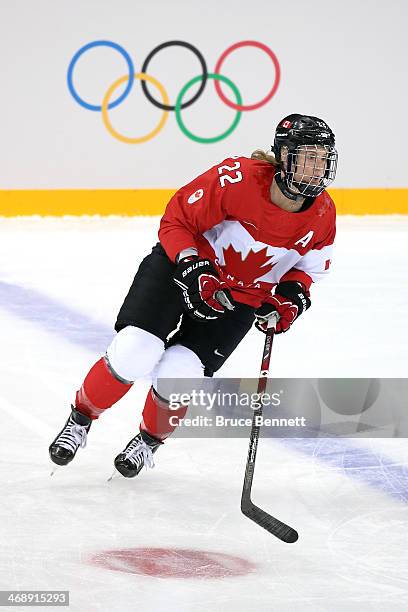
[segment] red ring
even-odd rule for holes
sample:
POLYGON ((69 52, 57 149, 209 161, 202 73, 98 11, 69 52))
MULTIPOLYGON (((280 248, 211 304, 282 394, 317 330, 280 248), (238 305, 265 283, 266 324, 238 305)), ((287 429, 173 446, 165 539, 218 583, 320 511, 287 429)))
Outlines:
POLYGON ((214 71, 216 74, 220 74, 220 68, 226 57, 233 51, 241 47, 248 46, 256 47, 262 50, 271 58, 275 68, 275 80, 271 91, 258 103, 250 105, 240 105, 230 101, 223 93, 219 82, 215 80, 215 87, 218 94, 222 101, 228 106, 236 110, 243 111, 255 110, 266 104, 275 94, 280 82, 280 67, 279 62, 274 52, 264 44, 256 41, 251 41, 249 40, 236 43, 225 50, 220 57, 215 67, 214 71))

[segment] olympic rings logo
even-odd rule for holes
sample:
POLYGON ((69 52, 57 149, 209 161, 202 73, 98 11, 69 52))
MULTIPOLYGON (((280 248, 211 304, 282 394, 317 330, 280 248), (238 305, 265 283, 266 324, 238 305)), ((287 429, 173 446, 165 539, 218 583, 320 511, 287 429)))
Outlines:
POLYGON ((256 41, 248 40, 235 43, 226 49, 217 61, 213 72, 208 72, 204 57, 198 49, 188 42, 176 40, 163 43, 155 47, 148 55, 142 65, 140 72, 135 72, 133 61, 125 49, 117 43, 106 40, 98 40, 89 43, 80 48, 73 56, 68 67, 67 78, 68 88, 72 96, 79 105, 88 110, 102 113, 102 119, 107 130, 113 137, 122 142, 130 144, 138 144, 149 141, 161 131, 169 116, 169 111, 174 111, 178 125, 182 133, 193 141, 200 143, 213 143, 228 137, 238 125, 243 111, 255 110, 267 104, 275 94, 278 88, 280 80, 280 65, 275 53, 263 43, 256 41), (243 104, 240 92, 235 84, 229 78, 219 73, 226 58, 234 51, 242 47, 254 47, 263 51, 271 59, 274 66, 275 74, 274 81, 270 90, 266 96, 255 104, 243 104), (127 65, 128 73, 115 81, 107 90, 100 105, 90 103, 81 98, 74 87, 73 80, 74 69, 81 56, 89 50, 96 47, 108 47, 118 52, 124 59, 127 65), (237 111, 235 117, 231 125, 222 133, 216 136, 207 138, 193 134, 185 125, 183 121, 181 111, 190 106, 202 95, 208 80, 214 80, 217 94, 224 104, 237 111), (147 73, 148 66, 153 57, 162 50, 172 46, 182 47, 194 53, 201 65, 201 73, 187 82, 178 94, 175 104, 171 105, 165 88, 157 79, 147 73), (132 90, 136 78, 141 82, 142 91, 151 104, 163 111, 159 122, 153 130, 144 136, 136 137, 129 137, 118 132, 111 123, 108 111, 120 105, 126 98, 132 90), (220 82, 224 83, 231 89, 236 101, 231 101, 222 91, 220 82), (196 83, 200 83, 198 90, 189 100, 183 101, 189 89, 196 83), (147 83, 153 85, 160 95, 161 101, 157 100, 149 91, 147 83), (111 100, 117 88, 126 83, 125 89, 116 99, 111 100))

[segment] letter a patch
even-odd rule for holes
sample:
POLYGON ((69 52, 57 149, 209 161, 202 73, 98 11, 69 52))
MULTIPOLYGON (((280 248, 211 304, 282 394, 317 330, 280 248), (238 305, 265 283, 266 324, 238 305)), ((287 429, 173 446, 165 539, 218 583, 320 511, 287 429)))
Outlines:
POLYGON ((312 230, 311 229, 308 233, 297 241, 295 243, 295 245, 301 244, 300 245, 305 248, 312 238, 314 234, 314 231, 312 230))

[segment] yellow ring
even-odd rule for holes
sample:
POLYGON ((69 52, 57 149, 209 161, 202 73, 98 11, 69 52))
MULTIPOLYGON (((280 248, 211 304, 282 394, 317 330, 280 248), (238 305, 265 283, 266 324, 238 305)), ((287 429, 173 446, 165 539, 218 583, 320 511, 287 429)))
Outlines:
MULTIPOLYGON (((111 97, 117 87, 129 79, 129 75, 125 75, 114 82, 105 94, 102 104, 102 117, 106 128, 112 136, 122 142, 130 144, 134 144, 146 142, 154 137, 164 126, 168 118, 169 113, 168 111, 164 111, 158 126, 145 136, 132 138, 122 135, 114 129, 109 119, 108 110, 108 106, 111 97)), ((153 77, 145 73, 135 73, 134 77, 139 80, 145 80, 156 86, 160 93, 162 98, 163 104, 169 105, 169 99, 167 93, 162 84, 153 77)))

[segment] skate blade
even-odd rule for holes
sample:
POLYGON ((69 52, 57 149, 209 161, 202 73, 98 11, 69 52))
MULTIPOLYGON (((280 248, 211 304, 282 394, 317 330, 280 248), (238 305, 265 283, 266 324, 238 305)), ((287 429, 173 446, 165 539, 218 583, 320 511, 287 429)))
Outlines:
POLYGON ((52 477, 57 471, 57 470, 61 468, 63 466, 59 466, 55 464, 52 464, 51 468, 50 477, 52 477))
POLYGON ((108 478, 107 482, 111 482, 112 480, 116 478, 120 478, 122 477, 120 473, 115 469, 111 476, 108 478))

